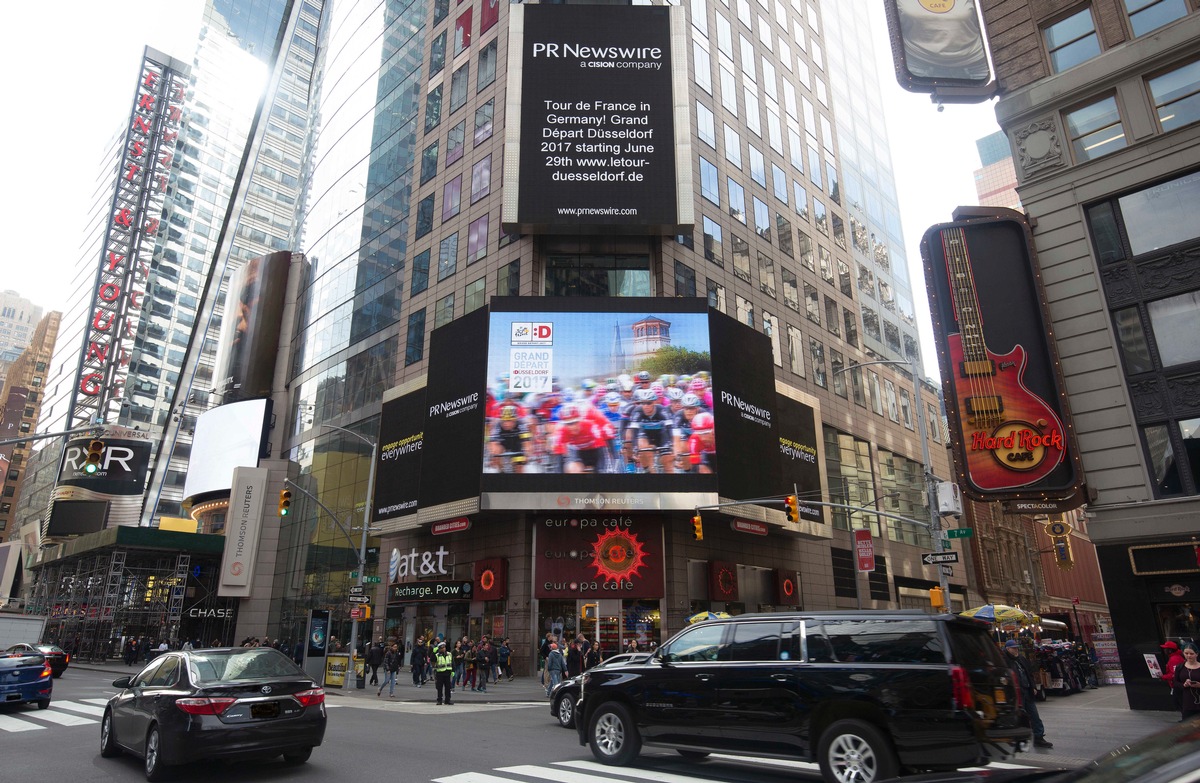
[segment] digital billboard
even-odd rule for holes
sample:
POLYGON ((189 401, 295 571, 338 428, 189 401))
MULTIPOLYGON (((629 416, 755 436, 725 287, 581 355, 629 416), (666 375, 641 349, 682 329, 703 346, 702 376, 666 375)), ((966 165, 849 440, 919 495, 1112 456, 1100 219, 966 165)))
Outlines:
POLYGON ((218 406, 198 415, 184 488, 184 498, 196 498, 212 492, 228 493, 232 485, 234 469, 238 467, 257 467, 262 453, 269 417, 270 399, 256 399, 218 406))
POLYGON ((820 472, 818 447, 820 429, 814 408, 782 394, 777 394, 777 429, 783 493, 797 493, 799 518, 817 523, 823 522, 822 508, 806 502, 806 500, 820 500, 823 494, 820 472))
POLYGON ((227 291, 225 313, 215 362, 213 388, 223 402, 270 396, 273 382, 292 254, 286 250, 251 259, 231 276, 227 291))
POLYGON ((418 505, 426 413, 425 408, 425 387, 383 402, 380 419, 379 446, 377 457, 373 519, 379 521, 413 514, 417 511, 418 505))
POLYGON ((58 482, 52 493, 52 501, 56 504, 61 501, 104 501, 108 502, 107 527, 139 524, 146 478, 152 447, 149 433, 115 425, 98 427, 94 434, 69 440, 65 449, 58 482), (85 467, 90 445, 97 440, 102 444, 98 468, 95 473, 88 473, 85 467))
POLYGON ((675 233, 693 221, 685 23, 682 9, 660 6, 514 4, 508 10, 510 22, 504 177, 506 187, 502 219, 506 229, 530 233, 675 233))
POLYGON ((493 299, 488 340, 486 420, 479 452, 483 463, 485 493, 554 493, 548 498, 522 497, 535 506, 578 507, 586 501, 558 493, 654 493, 626 498, 631 508, 657 508, 663 492, 690 492, 716 489, 712 366, 707 305, 702 299, 511 299, 493 299))
POLYGON ((1075 495, 1083 476, 1070 426, 1065 388, 1058 371, 1049 315, 1027 223, 1019 213, 998 208, 993 215, 936 225, 927 230, 921 245, 942 379, 946 386, 946 407, 960 488, 971 498, 983 502, 998 500, 1044 500, 1075 495))

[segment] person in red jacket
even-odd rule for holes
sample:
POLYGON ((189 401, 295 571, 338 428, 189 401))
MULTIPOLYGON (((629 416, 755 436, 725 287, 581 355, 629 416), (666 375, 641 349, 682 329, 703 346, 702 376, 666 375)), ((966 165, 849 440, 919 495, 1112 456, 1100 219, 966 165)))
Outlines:
POLYGON ((561 427, 554 433, 551 449, 554 454, 563 457, 565 473, 599 472, 602 465, 602 458, 612 437, 611 427, 601 425, 589 418, 584 417, 576 404, 563 405, 559 413, 561 427))
POLYGON ((1159 646, 1167 657, 1167 661, 1163 673, 1163 679, 1171 690, 1171 694, 1176 710, 1180 709, 1182 692, 1174 686, 1174 675, 1176 667, 1185 660, 1176 642, 1168 640, 1159 646))

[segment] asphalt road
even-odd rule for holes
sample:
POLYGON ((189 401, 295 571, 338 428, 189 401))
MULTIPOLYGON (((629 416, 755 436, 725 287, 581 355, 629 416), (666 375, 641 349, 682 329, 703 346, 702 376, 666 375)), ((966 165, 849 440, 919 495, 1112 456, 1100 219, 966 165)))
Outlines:
MULTIPOLYGON (((177 781, 194 782, 377 780, 448 783, 529 783, 552 780, 562 783, 705 783, 778 783, 820 780, 815 765, 797 762, 713 757, 702 763, 687 762, 673 752, 646 749, 635 767, 616 769, 595 764, 588 749, 577 744, 574 733, 560 728, 552 721, 546 701, 460 703, 450 707, 434 705, 431 692, 399 689, 396 700, 329 696, 329 724, 324 744, 315 750, 310 761, 301 767, 288 767, 279 762, 202 763, 178 770, 177 781)), ((52 709, 0 706, 0 766, 5 780, 104 781, 143 781, 141 761, 129 756, 103 760, 99 755, 99 721, 104 702, 113 692, 110 673, 72 669, 56 681, 52 709)), ((1066 766, 1057 755, 1024 754, 1017 759, 1020 766, 1066 766)))

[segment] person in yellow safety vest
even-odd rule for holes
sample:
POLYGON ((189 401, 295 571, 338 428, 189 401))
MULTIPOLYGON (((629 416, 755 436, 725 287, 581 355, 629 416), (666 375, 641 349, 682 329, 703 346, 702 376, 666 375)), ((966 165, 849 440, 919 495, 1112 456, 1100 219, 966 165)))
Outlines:
POLYGON ((445 641, 439 643, 434 658, 434 674, 438 705, 452 705, 452 688, 451 681, 453 670, 453 655, 447 651, 445 641))

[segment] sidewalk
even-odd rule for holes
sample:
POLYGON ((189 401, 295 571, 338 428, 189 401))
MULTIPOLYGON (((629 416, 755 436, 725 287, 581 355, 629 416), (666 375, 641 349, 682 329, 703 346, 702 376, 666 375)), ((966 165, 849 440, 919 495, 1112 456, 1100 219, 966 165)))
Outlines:
POLYGON ((1048 700, 1038 703, 1038 710, 1046 729, 1046 737, 1055 747, 1047 750, 1033 748, 1014 759, 1018 764, 1031 762, 1066 767, 1077 766, 1113 749, 1175 724, 1180 719, 1176 711, 1133 711, 1129 709, 1124 685, 1109 685, 1093 689, 1066 696, 1050 696, 1048 700))
MULTIPOLYGON (((518 677, 511 682, 503 681, 496 684, 489 683, 486 692, 474 692, 464 685, 454 688, 453 699, 465 703, 505 703, 539 701, 548 703, 544 688, 535 677, 518 677)), ((395 694, 395 700, 412 701, 436 701, 436 689, 432 679, 428 680, 422 688, 413 687, 411 672, 406 668, 398 673, 395 694)), ((102 663, 72 662, 68 671, 73 669, 107 673, 114 679, 137 673, 145 664, 137 664, 127 667, 117 659, 102 663)), ((366 699, 378 702, 377 687, 367 684, 362 690, 352 686, 347 689, 335 686, 326 686, 327 695, 335 699, 366 699)), ((387 693, 381 699, 387 701, 387 693)))

